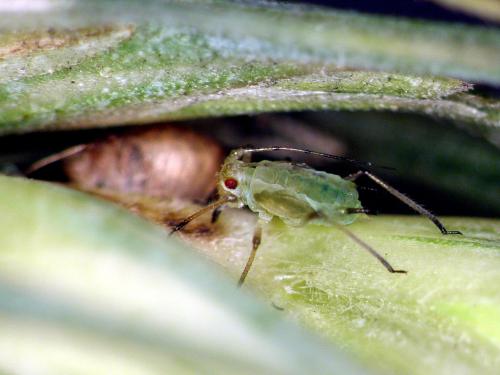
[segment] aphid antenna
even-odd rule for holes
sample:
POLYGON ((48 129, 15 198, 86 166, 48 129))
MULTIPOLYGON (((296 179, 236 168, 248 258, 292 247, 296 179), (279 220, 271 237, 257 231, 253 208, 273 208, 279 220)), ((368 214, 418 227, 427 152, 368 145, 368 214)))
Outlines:
POLYGON ((376 166, 371 163, 336 155, 314 151, 306 149, 302 149, 289 147, 275 146, 270 147, 254 148, 248 147, 244 147, 237 151, 241 151, 241 157, 247 153, 265 152, 274 151, 288 151, 305 153, 306 154, 319 156, 335 160, 347 162, 355 165, 364 167, 365 168, 370 167, 374 167, 386 169, 390 169, 394 170, 394 168, 381 166, 376 166))

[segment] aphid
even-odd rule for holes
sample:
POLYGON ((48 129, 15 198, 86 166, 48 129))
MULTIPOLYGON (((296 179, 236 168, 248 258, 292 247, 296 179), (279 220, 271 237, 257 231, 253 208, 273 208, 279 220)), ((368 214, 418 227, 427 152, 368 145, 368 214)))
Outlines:
POLYGON ((70 181, 81 188, 88 189, 98 188, 123 193, 137 193, 148 196, 163 198, 174 198, 198 200, 207 199, 216 187, 216 174, 223 160, 223 149, 211 138, 181 127, 163 126, 145 129, 137 129, 110 136, 96 142, 74 146, 36 162, 27 170, 28 174, 60 160, 70 181))
MULTIPOLYGON (((372 255, 391 273, 406 273, 406 271, 394 269, 388 261, 369 245, 348 230, 345 226, 354 222, 359 214, 367 212, 360 203, 354 181, 361 176, 365 176, 413 209, 431 220, 443 234, 462 234, 458 231, 448 231, 436 216, 365 169, 343 178, 337 175, 315 170, 304 165, 290 162, 268 161, 251 162, 246 160, 252 153, 283 150, 311 154, 358 164, 361 163, 343 157, 306 150, 284 147, 267 147, 263 148, 242 148, 233 150, 225 160, 219 173, 218 191, 219 199, 191 215, 174 227, 171 234, 181 229, 194 219, 211 210, 217 210, 225 205, 239 208, 246 206, 258 215, 263 222, 268 222, 274 217, 278 217, 289 226, 300 226, 310 223, 335 226, 372 255)), ((253 262, 261 240, 261 226, 258 222, 254 233, 252 250, 237 285, 243 285, 253 262)))

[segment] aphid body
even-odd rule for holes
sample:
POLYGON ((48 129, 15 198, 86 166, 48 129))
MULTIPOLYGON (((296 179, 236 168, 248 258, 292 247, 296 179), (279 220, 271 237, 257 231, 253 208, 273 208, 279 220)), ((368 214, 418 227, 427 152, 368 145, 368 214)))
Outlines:
MULTIPOLYGON (((239 207, 247 206, 253 211, 257 213, 262 221, 269 222, 273 217, 277 217, 290 226, 299 226, 310 223, 335 226, 372 255, 391 273, 406 273, 406 271, 394 269, 387 260, 369 245, 344 227, 352 223, 359 214, 367 212, 362 208, 354 181, 361 176, 365 176, 410 207, 431 220, 443 234, 462 234, 457 231, 448 231, 436 216, 367 170, 361 170, 344 178, 336 175, 314 170, 303 164, 271 161, 250 162, 246 159, 251 153, 282 150, 306 153, 349 162, 356 164, 364 164, 346 158, 312 151, 285 147, 267 147, 265 148, 243 148, 232 151, 225 160, 219 173, 218 191, 220 196, 219 200, 194 213, 178 224, 171 233, 181 229, 190 222, 210 210, 217 210, 224 205, 239 207)), ((237 285, 242 285, 251 267, 261 240, 261 228, 258 223, 254 233, 252 250, 237 285)))
POLYGON ((240 149, 232 152, 226 159, 220 171, 218 189, 220 197, 231 195, 237 198, 236 202, 232 203, 233 206, 248 206, 250 210, 256 212, 263 221, 268 222, 274 217, 278 217, 289 226, 301 226, 307 223, 313 223, 327 225, 334 223, 344 225, 351 224, 358 216, 352 212, 362 208, 355 183, 344 179, 337 175, 315 170, 303 165, 299 165, 289 162, 273 161, 247 162, 240 160, 244 150, 240 149))

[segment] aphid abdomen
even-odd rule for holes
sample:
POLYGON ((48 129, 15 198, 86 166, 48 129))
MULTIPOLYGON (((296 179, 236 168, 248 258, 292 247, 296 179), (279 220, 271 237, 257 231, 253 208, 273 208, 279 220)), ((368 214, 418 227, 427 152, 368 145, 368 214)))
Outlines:
POLYGON ((268 220, 274 216, 281 218, 287 225, 299 226, 309 222, 324 224, 334 223, 343 224, 351 224, 355 219, 357 215, 345 213, 345 208, 361 208, 355 184, 336 175, 318 171, 289 163, 263 161, 257 164, 249 185, 251 194, 246 204, 254 211, 258 212, 262 219, 268 220))

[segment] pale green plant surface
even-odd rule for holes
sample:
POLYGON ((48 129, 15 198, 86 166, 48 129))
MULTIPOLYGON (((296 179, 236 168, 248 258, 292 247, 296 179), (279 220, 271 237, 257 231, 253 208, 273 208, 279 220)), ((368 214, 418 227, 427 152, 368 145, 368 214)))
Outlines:
MULTIPOLYGON (((86 196, 47 185, 23 180, 2 178, 2 210, 10 225, 2 236, 2 291, 1 306, 4 325, 1 345, 10 353, 24 353, 33 363, 45 366, 55 358, 56 367, 68 360, 78 368, 81 359, 102 357, 103 363, 118 368, 129 368, 130 374, 144 359, 153 370, 166 368, 177 373, 202 365, 219 373, 272 368, 282 369, 282 358, 288 366, 281 374, 295 368, 299 374, 313 366, 327 373, 337 373, 336 365, 348 366, 342 357, 338 358, 324 346, 317 346, 280 321, 289 317, 316 332, 376 373, 399 374, 451 373, 455 374, 494 373, 500 357, 500 297, 498 293, 500 254, 500 221, 474 218, 443 218, 449 229, 462 230, 464 236, 444 236, 425 218, 386 216, 362 218, 348 228, 382 253, 394 266, 409 271, 406 275, 388 273, 377 261, 334 227, 309 225, 295 229, 277 221, 264 225, 262 244, 244 288, 260 295, 278 310, 273 314, 243 299, 236 290, 236 282, 249 253, 256 216, 244 210, 226 209, 216 225, 210 225, 208 216, 192 223, 179 236, 226 269, 232 279, 217 281, 205 265, 143 222, 86 196), (36 337, 50 338, 41 353, 36 337), (336 366, 327 367, 330 356, 336 366), (296 356, 294 363, 286 355, 296 356)), ((193 212, 196 205, 179 210, 178 203, 111 194, 107 197, 133 208, 153 221, 164 223, 193 212)), ((11 365, 8 355, 0 364, 11 365)), ((351 374, 353 367, 340 372, 351 374)))
MULTIPOLYGON (((262 294, 283 311, 354 355, 364 364, 384 374, 457 374, 494 373, 500 364, 500 297, 497 286, 500 282, 500 221, 472 218, 443 218, 448 228, 462 230, 464 236, 443 236, 426 218, 381 216, 361 219, 348 228, 383 254, 395 268, 407 270, 408 275, 390 274, 372 257, 335 228, 310 225, 299 228, 288 227, 278 220, 264 226, 262 244, 245 286, 262 294)), ((250 250, 255 216, 229 210, 222 214, 218 240, 198 234, 195 228, 183 236, 208 256, 228 268, 234 275, 235 283, 250 250)))
POLYGON ((0 131, 4 133, 44 128, 88 127, 276 111, 315 110, 384 110, 422 113, 472 124, 496 127, 500 124, 498 102, 461 93, 470 89, 470 85, 460 80, 428 75, 435 74, 492 82, 500 81, 497 61, 500 57, 500 33, 494 29, 436 24, 354 14, 274 5, 262 6, 226 2, 193 3, 148 1, 143 4, 106 2, 97 3, 90 1, 53 9, 45 15, 8 15, 4 29, 38 29, 44 44, 36 45, 36 31, 30 32, 27 46, 19 47, 19 40, 26 40, 26 32, 5 33, 0 39, 0 51, 4 51, 0 65, 3 71, 0 86, 0 131), (72 27, 74 38, 60 43, 61 27, 72 27), (114 22, 125 26, 101 26, 89 33, 89 24, 110 25, 114 22), (46 24, 56 28, 51 37, 44 28, 46 24), (392 72, 358 71, 352 68, 365 68, 392 72))
POLYGON ((245 296, 229 281, 176 240, 168 239, 164 231, 121 209, 87 195, 52 185, 23 179, 0 177, 0 331, 0 372, 12 374, 38 373, 91 374, 156 374, 160 373, 191 374, 197 373, 242 374, 367 373, 347 360, 346 356, 287 322, 269 306, 258 304, 249 296, 245 296))
MULTIPOLYGON (((492 219, 464 218, 441 218, 448 229, 462 231, 463 235, 443 236, 431 222, 421 217, 386 216, 362 217, 348 228, 384 255, 394 267, 408 271, 406 275, 389 273, 370 255, 336 228, 329 226, 309 225, 298 228, 290 227, 277 220, 263 226, 262 242, 244 287, 262 295, 285 316, 291 317, 347 351, 368 368, 384 374, 459 374, 494 373, 500 364, 500 297, 497 287, 500 281, 500 221, 492 219)), ((210 223, 210 215, 206 215, 188 225, 178 236, 227 269, 236 284, 250 251, 256 216, 242 209, 225 209, 216 225, 210 223)), ((149 198, 100 193, 104 196, 132 208, 154 222, 163 223, 190 215, 200 207, 192 206, 181 210, 174 204, 149 198)))

